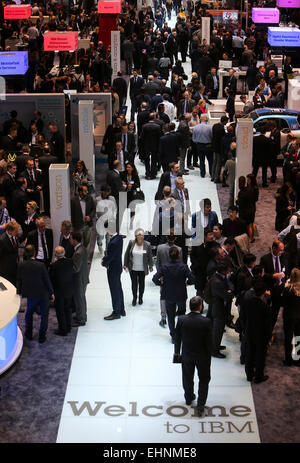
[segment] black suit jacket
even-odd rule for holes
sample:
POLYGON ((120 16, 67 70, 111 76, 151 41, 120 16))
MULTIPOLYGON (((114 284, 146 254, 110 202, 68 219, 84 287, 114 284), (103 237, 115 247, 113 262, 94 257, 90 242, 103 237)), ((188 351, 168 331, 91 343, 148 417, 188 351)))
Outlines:
POLYGON ((0 276, 6 279, 15 285, 16 283, 17 270, 18 254, 18 248, 13 246, 10 239, 7 235, 7 233, 3 233, 0 237, 0 276))
MULTIPOLYGON (((133 161, 135 156, 136 150, 135 136, 133 133, 129 132, 127 132, 127 148, 128 158, 129 158, 133 161)), ((121 133, 116 136, 116 141, 122 141, 123 145, 123 150, 125 150, 125 146, 123 142, 123 136, 121 133)))
POLYGON ((122 274, 122 260, 123 240, 123 236, 118 234, 113 236, 108 245, 106 255, 103 259, 103 266, 107 268, 110 273, 122 274))
POLYGON ((243 305, 243 315, 245 327, 245 334, 247 341, 253 343, 261 345, 266 346, 271 336, 272 329, 271 320, 271 311, 267 304, 259 298, 253 297, 248 299, 243 305))
MULTIPOLYGON (((53 251, 53 234, 52 229, 46 228, 45 233, 46 243, 48 251, 48 259, 47 264, 49 265, 52 259, 53 251)), ((27 243, 27 245, 30 244, 34 245, 36 252, 38 252, 38 233, 37 229, 28 234, 27 243)))
POLYGON ((248 232, 247 231, 246 225, 244 221, 238 218, 237 218, 232 225, 231 221, 232 222, 229 218, 225 218, 223 222, 223 235, 227 237, 235 237, 248 232))
POLYGON ((14 177, 13 179, 10 174, 6 173, 3 177, 1 188, 2 187, 3 196, 4 195, 7 202, 7 208, 11 216, 13 215, 12 198, 12 196, 15 189, 16 191, 17 185, 14 177))
POLYGON ((124 193, 126 190, 124 186, 123 187, 122 181, 120 175, 114 170, 109 170, 107 174, 106 181, 106 182, 111 188, 111 195, 113 195, 117 202, 119 198, 119 193, 123 191, 124 193))
POLYGON ((53 293, 53 288, 46 268, 44 264, 33 259, 29 259, 24 261, 18 265, 17 282, 17 293, 24 297, 31 298, 50 298, 53 293))
POLYGON ((212 148, 215 153, 221 153, 222 141, 222 139, 225 134, 225 130, 224 125, 220 122, 215 124, 214 124, 212 128, 212 148))
POLYGON ((49 271, 49 275, 54 289, 54 293, 55 297, 71 298, 73 294, 73 263, 71 258, 61 258, 54 262, 50 266, 49 271))
MULTIPOLYGON (((79 195, 71 199, 71 221, 74 228, 79 230, 85 225, 85 221, 82 212, 79 195)), ((91 220, 87 224, 91 227, 93 223, 93 219, 95 216, 96 208, 94 199, 89 195, 85 196, 86 206, 86 216, 89 216, 91 220)))
POLYGON ((159 183, 157 191, 155 196, 155 200, 162 200, 163 198, 163 188, 166 186, 170 186, 171 188, 171 175, 170 171, 165 171, 167 172, 162 173, 159 183))
POLYGON ((130 80, 130 97, 131 99, 135 97, 139 94, 140 90, 144 83, 144 79, 142 77, 138 76, 136 82, 134 82, 134 77, 131 77, 130 80))
POLYGON ((223 279, 221 275, 216 272, 212 277, 210 281, 210 289, 212 297, 212 314, 213 318, 221 319, 226 321, 227 313, 225 309, 225 304, 231 301, 233 293, 228 293, 228 289, 232 291, 232 287, 226 279, 227 278, 223 279))
POLYGON ((195 280, 193 275, 189 269, 187 265, 179 261, 167 263, 161 266, 153 277, 153 281, 156 285, 160 285, 162 280, 162 285, 161 298, 168 301, 173 302, 182 302, 187 299, 187 295, 186 282, 190 285, 194 284, 195 280))
POLYGON ((155 153, 159 152, 158 151, 159 143, 160 140, 161 130, 158 124, 157 124, 153 121, 151 121, 143 125, 141 133, 141 140, 140 140, 142 152, 146 155, 150 153, 150 152, 155 153))
POLYGON ((137 119, 137 129, 138 137, 142 136, 141 135, 143 125, 149 122, 149 118, 150 112, 149 110, 141 110, 138 112, 137 119))
POLYGON ((26 210, 26 204, 29 200, 29 197, 25 190, 18 188, 13 192, 12 199, 13 216, 17 222, 23 227, 24 221, 25 221, 27 217, 26 210))
POLYGON ((58 132, 57 132, 52 135, 50 142, 53 149, 53 151, 54 155, 58 158, 58 162, 61 163, 65 162, 65 148, 64 137, 58 132))
POLYGON ((27 179, 27 188, 31 190, 37 191, 37 186, 42 186, 42 176, 40 172, 36 169, 34 169, 34 176, 35 180, 31 180, 28 172, 27 169, 21 173, 21 177, 23 177, 27 179))
POLYGON ((181 347, 182 345, 182 353, 183 357, 192 358, 196 358, 203 362, 204 365, 210 365, 212 349, 212 325, 210 319, 202 316, 199 312, 190 312, 189 314, 180 316, 177 323, 175 335, 175 353, 180 355, 181 347))
MULTIPOLYGON (((270 253, 263 255, 261 258, 260 263, 264 268, 265 274, 269 276, 271 278, 274 273, 276 273, 275 270, 273 262, 273 258, 271 253, 270 253)), ((285 253, 284 255, 283 253, 280 257, 281 272, 282 270, 286 275, 286 263, 287 265, 285 253)), ((273 286, 274 287, 270 290, 275 289, 275 286, 276 280, 272 278, 273 286)), ((283 288, 283 285, 285 281, 285 277, 281 282, 281 288, 283 288)))
POLYGON ((17 137, 16 137, 13 139, 7 135, 2 137, 1 144, 2 149, 3 149, 7 152, 8 152, 12 154, 20 150, 18 148, 17 145, 17 137))
POLYGON ((237 83, 237 79, 233 74, 229 79, 227 83, 227 88, 232 88, 232 89, 235 95, 236 93, 237 83))
POLYGON ((253 137, 253 166, 257 165, 268 164, 272 154, 272 143, 270 139, 265 136, 266 135, 261 134, 253 137))
POLYGON ((17 169, 16 178, 23 175, 21 173, 25 170, 26 166, 26 162, 29 160, 33 160, 34 158, 26 154, 21 154, 17 156, 15 162, 17 166, 17 169))
MULTIPOLYGON (((207 92, 211 92, 214 91, 214 81, 213 77, 211 73, 210 73, 206 75, 205 87, 207 92)), ((215 77, 217 77, 218 87, 216 88, 219 88, 219 80, 218 76, 215 77)))
POLYGON ((61 234, 60 236, 59 245, 63 247, 65 250, 65 256, 66 258, 70 258, 73 256, 74 252, 74 248, 71 243, 70 240, 71 239, 65 239, 63 235, 61 234))
POLYGON ((160 162, 164 164, 168 164, 172 162, 177 162, 180 155, 181 138, 179 133, 174 132, 170 132, 160 138, 159 147, 159 156, 160 162))

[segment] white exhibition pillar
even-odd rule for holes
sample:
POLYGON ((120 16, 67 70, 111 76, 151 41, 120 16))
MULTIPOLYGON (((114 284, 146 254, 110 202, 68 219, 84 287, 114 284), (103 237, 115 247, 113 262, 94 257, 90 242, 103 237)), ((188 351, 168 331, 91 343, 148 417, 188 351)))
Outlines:
POLYGON ((121 46, 120 35, 120 31, 111 31, 111 59, 112 75, 111 80, 113 81, 117 76, 117 72, 120 71, 121 67, 120 54, 121 46))
POLYGON ((236 153, 236 170, 235 193, 236 197, 238 193, 238 178, 241 176, 245 176, 252 172, 252 163, 253 141, 253 120, 249 118, 238 119, 236 130, 236 138, 237 142, 236 153))
POLYGON ((89 173, 95 181, 95 167, 94 144, 95 146, 94 137, 94 100, 79 100, 78 111, 79 137, 79 158, 84 161, 89 173))
POLYGON ((300 80, 296 79, 288 79, 288 102, 287 107, 291 110, 295 110, 300 111, 300 80))
POLYGON ((202 42, 205 38, 207 42, 207 45, 210 45, 210 17, 202 17, 201 20, 202 38, 202 42))
POLYGON ((59 243, 61 224, 63 220, 71 220, 70 195, 70 179, 69 164, 51 164, 49 170, 50 201, 51 225, 53 231, 54 249, 59 243))

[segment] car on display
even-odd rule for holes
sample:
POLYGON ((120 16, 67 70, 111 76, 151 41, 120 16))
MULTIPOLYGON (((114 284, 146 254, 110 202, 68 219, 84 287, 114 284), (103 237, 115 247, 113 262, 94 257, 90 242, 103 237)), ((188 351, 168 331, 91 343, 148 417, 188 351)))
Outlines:
MULTIPOLYGON (((281 137, 281 148, 286 144, 287 134, 291 132, 297 137, 300 138, 300 111, 278 108, 263 108, 261 109, 257 109, 251 112, 243 117, 251 118, 253 121, 254 132, 255 136, 260 134, 260 128, 263 126, 268 125, 269 122, 274 121, 276 122, 277 127, 280 131, 281 137)), ((268 132, 266 135, 268 136, 268 132)))

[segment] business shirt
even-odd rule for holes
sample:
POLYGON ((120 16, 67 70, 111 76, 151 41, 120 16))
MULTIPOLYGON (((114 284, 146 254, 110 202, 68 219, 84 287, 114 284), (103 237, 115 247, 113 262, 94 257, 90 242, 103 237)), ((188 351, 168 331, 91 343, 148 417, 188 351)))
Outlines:
POLYGON ((194 131, 193 129, 192 141, 195 143, 209 144, 212 140, 212 127, 207 124, 208 123, 201 122, 199 125, 195 126, 194 131))
POLYGON ((49 254, 47 246, 46 238, 45 233, 40 233, 42 232, 38 231, 38 251, 36 257, 36 259, 41 260, 46 260, 46 256, 44 254, 44 250, 42 244, 42 234, 44 238, 45 247, 48 255, 47 258, 49 257, 49 254))

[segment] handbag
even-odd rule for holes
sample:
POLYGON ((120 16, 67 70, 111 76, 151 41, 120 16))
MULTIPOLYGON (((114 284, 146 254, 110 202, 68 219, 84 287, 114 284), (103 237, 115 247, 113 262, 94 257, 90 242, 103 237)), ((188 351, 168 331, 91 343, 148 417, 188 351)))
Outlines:
POLYGON ((145 196, 143 191, 141 190, 136 190, 138 189, 134 190, 133 195, 133 199, 136 200, 145 201, 145 196))

